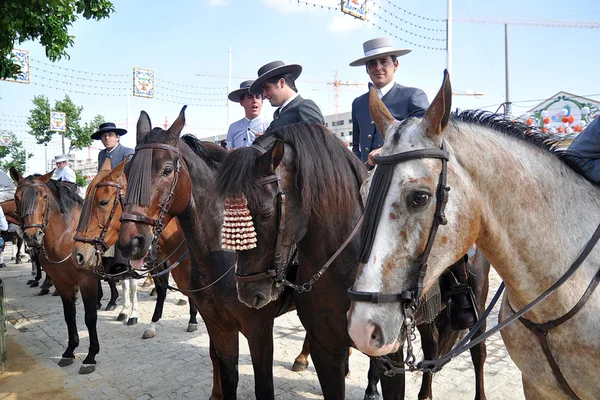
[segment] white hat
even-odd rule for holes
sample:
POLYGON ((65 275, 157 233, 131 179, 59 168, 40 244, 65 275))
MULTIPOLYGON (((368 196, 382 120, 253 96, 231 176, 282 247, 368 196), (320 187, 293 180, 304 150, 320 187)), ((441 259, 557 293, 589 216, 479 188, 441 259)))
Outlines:
POLYGON ((395 49, 390 38, 386 37, 381 37, 364 42, 363 46, 364 56, 350 63, 349 66, 364 66, 369 60, 392 55, 397 57, 402 56, 411 52, 411 49, 395 49))
POLYGON ((54 157, 54 163, 63 162, 63 161, 66 162, 68 161, 68 156, 63 154, 62 154, 54 157))

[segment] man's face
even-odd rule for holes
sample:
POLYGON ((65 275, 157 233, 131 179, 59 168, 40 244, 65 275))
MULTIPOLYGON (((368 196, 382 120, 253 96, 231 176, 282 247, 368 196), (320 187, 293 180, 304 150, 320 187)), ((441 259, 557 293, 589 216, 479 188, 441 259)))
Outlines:
POLYGON ((283 86, 285 81, 281 77, 276 83, 266 82, 263 86, 263 98, 267 99, 273 107, 277 107, 281 106, 285 102, 283 86))
POLYGON ((370 60, 366 64, 366 68, 369 75, 372 81, 376 88, 380 89, 382 88, 394 80, 394 74, 398 66, 398 60, 392 61, 391 56, 388 56, 379 58, 370 60))
POLYGON ((262 95, 253 95, 247 92, 244 96, 240 103, 243 108, 244 108, 246 117, 249 119, 253 119, 259 116, 262 110, 262 106, 263 102, 262 95))
POLYGON ((62 170, 67 164, 67 162, 66 161, 56 162, 56 167, 60 170, 62 170))
POLYGON ((103 134, 102 133, 101 140, 106 149, 109 150, 113 149, 118 143, 119 141, 119 137, 113 132, 107 132, 103 134))

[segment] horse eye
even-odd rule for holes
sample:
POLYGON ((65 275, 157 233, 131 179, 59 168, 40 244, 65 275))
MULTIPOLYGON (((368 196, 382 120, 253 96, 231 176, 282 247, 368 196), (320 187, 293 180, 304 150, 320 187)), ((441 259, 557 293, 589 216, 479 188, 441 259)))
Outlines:
POLYGON ((109 201, 107 200, 101 200, 100 203, 101 206, 105 206, 108 205, 109 201))
POLYGON ((168 176, 172 173, 173 169, 170 167, 168 167, 163 170, 163 176, 168 176))
POLYGON ((429 193, 425 192, 416 192, 412 194, 412 200, 411 202, 413 207, 422 207, 426 205, 429 201, 430 197, 429 193))
POLYGON ((274 214, 274 210, 270 210, 272 211, 266 211, 268 212, 261 213, 261 217, 263 220, 267 220, 271 218, 274 214))

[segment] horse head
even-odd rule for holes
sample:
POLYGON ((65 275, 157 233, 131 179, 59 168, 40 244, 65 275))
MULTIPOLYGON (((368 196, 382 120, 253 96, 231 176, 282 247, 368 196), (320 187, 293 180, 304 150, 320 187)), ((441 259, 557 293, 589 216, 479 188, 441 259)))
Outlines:
POLYGON ((127 183, 123 173, 126 161, 119 163, 112 171, 110 159, 106 159, 100 170, 88 186, 82 211, 74 240, 72 255, 78 268, 93 269, 100 261, 100 255, 116 242, 120 226, 120 218, 122 211, 123 194, 126 190, 127 183))
POLYGON ((174 215, 180 213, 188 207, 191 201, 192 186, 189 171, 183 160, 179 146, 179 137, 185 125, 185 105, 170 128, 166 130, 156 127, 152 129, 149 115, 142 111, 137 124, 137 142, 136 151, 127 168, 126 176, 129 183, 121 220, 121 227, 117 244, 124 255, 132 260, 132 266, 139 269, 142 260, 157 241, 160 233, 174 215))
POLYGON ((443 133, 449 125, 452 92, 448 75, 446 72, 441 88, 422 119, 412 118, 399 122, 392 117, 372 88, 370 95, 370 112, 386 140, 377 162, 376 171, 365 181, 361 190, 363 198, 367 195, 361 254, 361 265, 353 287, 356 292, 397 295, 405 299, 399 302, 373 302, 353 301, 348 314, 350 335, 359 350, 373 356, 395 352, 403 342, 406 322, 411 317, 408 309, 416 304, 417 298, 431 287, 445 268, 460 258, 475 241, 478 208, 469 195, 469 183, 457 180, 459 169, 453 162, 453 151, 443 139, 443 133), (448 234, 452 228, 456 234, 448 234), (438 225, 441 229, 435 235, 438 225))
POLYGON ((18 215, 20 216, 21 226, 24 232, 24 239, 28 246, 34 248, 38 248, 42 246, 45 230, 48 224, 49 213, 50 205, 54 198, 48 185, 47 185, 51 178, 53 171, 43 175, 36 175, 23 178, 15 168, 11 166, 10 174, 17 186, 15 193, 15 201, 18 215))

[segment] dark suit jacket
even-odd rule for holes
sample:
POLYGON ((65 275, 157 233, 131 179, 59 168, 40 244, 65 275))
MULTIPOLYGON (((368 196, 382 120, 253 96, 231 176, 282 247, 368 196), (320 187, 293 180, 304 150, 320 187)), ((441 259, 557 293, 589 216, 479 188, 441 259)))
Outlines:
POLYGON ((287 125, 302 122, 314 123, 324 125, 324 118, 319 108, 312 100, 304 99, 299 95, 282 110, 277 118, 275 117, 265 132, 269 132, 287 125))
POLYGON ((600 185, 600 116, 594 119, 574 140, 565 152, 564 157, 571 162, 576 163, 584 174, 597 185, 600 185))
MULTIPOLYGON (((369 92, 355 99, 352 104, 353 140, 353 151, 361 160, 366 162, 370 152, 383 146, 384 141, 369 112, 369 92)), ((403 120, 410 114, 414 112, 413 116, 422 117, 429 106, 429 102, 424 92, 418 88, 406 87, 395 83, 391 90, 381 99, 392 115, 398 120, 403 120)))
POLYGON ((114 168, 129 155, 135 154, 133 149, 123 146, 119 143, 118 143, 114 150, 109 154, 106 149, 99 152, 98 159, 98 171, 100 170, 107 157, 111 160, 111 168, 115 169, 114 168))

